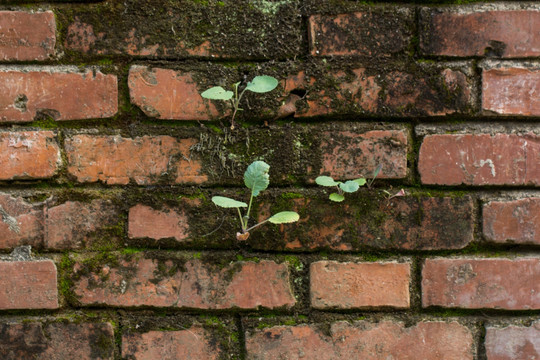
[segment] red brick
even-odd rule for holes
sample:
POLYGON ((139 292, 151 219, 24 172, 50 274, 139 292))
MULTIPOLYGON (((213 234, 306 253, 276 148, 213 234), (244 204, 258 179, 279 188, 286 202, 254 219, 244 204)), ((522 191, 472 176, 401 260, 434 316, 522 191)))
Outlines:
POLYGON ((24 132, 6 132, 0 133, 0 164, 2 164, 2 170, 0 173, 0 180, 31 179, 42 179, 49 178, 55 175, 61 164, 61 159, 59 147, 56 141, 56 137, 54 133, 50 131, 26 131, 24 132))
POLYGON ((423 306, 438 306, 450 308, 488 308, 512 310, 519 310, 540 309, 540 283, 538 279, 540 275, 540 258, 520 258, 512 259, 490 258, 485 259, 471 258, 461 258, 447 259, 440 258, 436 259, 427 259, 422 271, 422 300, 423 306))
POLYGON ((483 232, 485 237, 491 241, 500 243, 509 242, 523 244, 540 244, 540 198, 529 198, 510 201, 492 201, 483 206, 483 232))
POLYGON ((315 72, 324 71, 323 75, 310 76, 305 70, 291 75, 285 80, 285 92, 293 90, 305 90, 306 94, 301 101, 294 102, 296 106, 295 117, 309 117, 333 115, 368 114, 383 116, 443 116, 456 113, 468 113, 474 108, 475 90, 474 82, 470 75, 470 68, 452 69, 443 64, 438 65, 426 64, 413 64, 415 72, 405 69, 358 68, 347 71, 340 69, 316 69, 315 72))
POLYGON ((135 333, 125 334, 122 339, 122 356, 130 359, 139 360, 153 360, 157 359, 164 360, 193 359, 218 360, 223 354, 217 346, 217 341, 211 341, 210 334, 201 327, 194 326, 187 330, 177 331, 152 331, 145 333, 135 333))
POLYGON ((382 165, 382 169, 377 178, 404 178, 407 174, 407 160, 408 138, 406 130, 375 130, 362 133, 354 133, 350 131, 326 132, 322 134, 321 148, 322 156, 322 166, 320 174, 328 175, 340 180, 362 177, 371 178, 373 173, 377 166, 382 165))
POLYGON ((184 120, 209 120, 218 116, 219 114, 214 105, 201 97, 200 92, 206 89, 199 89, 191 73, 175 71, 168 69, 152 68, 137 65, 131 67, 128 80, 131 102, 140 107, 146 115, 161 119, 184 120))
POLYGON ((335 56, 346 55, 378 57, 387 56, 407 50, 412 34, 410 30, 413 17, 413 12, 406 8, 395 8, 389 11, 372 11, 326 16, 328 15, 313 15, 308 19, 309 23, 310 50, 312 56, 335 56))
POLYGON ((101 200, 95 200, 89 203, 69 201, 63 204, 46 209, 45 232, 45 246, 48 248, 61 250, 70 249, 78 249, 83 248, 88 245, 94 239, 93 235, 101 229, 112 226, 117 225, 119 221, 119 213, 114 208, 111 203, 101 200))
POLYGON ((357 321, 352 324, 348 322, 342 321, 331 324, 327 332, 315 325, 285 326, 279 326, 255 331, 246 335, 247 359, 251 360, 262 359, 317 359, 321 360, 354 359, 392 359, 455 360, 473 359, 474 353, 473 337, 470 330, 457 322, 422 322, 410 327, 405 327, 403 323, 387 321, 382 321, 378 323, 370 323, 366 321, 357 321))
POLYGON ((371 307, 389 307, 406 308, 410 306, 409 292, 410 278, 410 263, 354 263, 348 262, 342 263, 335 261, 321 261, 310 264, 310 294, 312 307, 319 309, 326 309, 330 308, 347 309, 371 307))
POLYGON ((202 173, 200 161, 195 158, 191 158, 190 147, 197 142, 193 139, 178 139, 168 136, 145 136, 133 139, 116 136, 97 136, 77 135, 65 140, 65 146, 68 158, 68 172, 80 182, 94 182, 99 181, 109 184, 128 184, 131 180, 140 185, 144 185, 157 183, 162 177, 169 176, 172 183, 204 183, 208 177, 202 173))
POLYGON ((100 270, 86 275, 81 273, 75 284, 75 292, 82 305, 139 306, 169 307, 207 309, 227 309, 236 308, 245 309, 291 307, 296 303, 290 287, 287 264, 277 264, 271 261, 251 262, 235 262, 222 269, 218 267, 206 265, 198 260, 189 260, 182 264, 176 263, 172 260, 139 259, 130 261, 121 261, 119 267, 111 268, 105 264, 100 270))
POLYGON ((2 286, 0 289, 0 309, 4 310, 19 309, 58 309, 57 274, 56 267, 52 261, 48 260, 42 261, 0 261, 0 283, 2 286))
POLYGON ((0 249, 8 249, 23 245, 30 245, 34 247, 41 246, 43 235, 43 212, 40 206, 33 205, 25 201, 21 198, 17 198, 5 193, 0 193, 0 206, 11 216, 17 221, 19 228, 19 234, 15 231, 10 230, 8 225, 4 221, 0 221, 0 249))
POLYGON ((536 321, 532 325, 527 327, 523 326, 515 326, 513 325, 502 328, 489 326, 486 329, 486 336, 485 345, 488 360, 503 360, 526 359, 536 359, 540 358, 540 321, 536 321))
POLYGON ((56 25, 54 13, 51 11, 32 13, 19 11, 0 11, 0 60, 9 61, 31 61, 48 60, 54 53, 56 38, 56 25))
POLYGON ((297 3, 274 3, 269 7, 262 5, 249 6, 236 2, 225 3, 214 1, 201 3, 195 2, 182 3, 166 0, 145 0, 135 6, 128 2, 116 3, 99 2, 90 6, 83 6, 72 8, 58 8, 56 14, 60 22, 65 25, 66 30, 64 46, 69 50, 80 51, 93 55, 124 55, 158 59, 170 59, 174 61, 197 57, 246 60, 251 59, 289 59, 302 54, 303 46, 302 27, 302 17, 297 3), (228 21, 221 21, 224 17, 228 21))
POLYGON ((117 113, 118 101, 117 76, 113 75, 106 75, 96 69, 88 69, 83 72, 74 67, 50 67, 46 68, 28 67, 5 67, 0 70, 0 122, 30 122, 43 114, 50 116, 58 121, 110 117, 117 113))
POLYGON ((482 109, 489 114, 534 116, 540 116, 540 69, 537 67, 533 69, 513 67, 510 66, 484 70, 482 73, 482 109))
MULTIPOLYGON (((423 250, 461 249, 473 241, 473 230, 475 222, 475 209, 471 197, 439 197, 405 196, 388 200, 375 192, 367 189, 362 189, 354 194, 348 194, 345 201, 338 207, 324 196, 294 199, 289 208, 303 215, 297 223, 278 228, 281 241, 276 240, 275 230, 268 230, 269 237, 251 237, 248 241, 252 247, 272 251, 279 250, 310 251, 328 249, 343 251, 363 250, 367 247, 379 249, 423 250)), ((258 210, 259 222, 270 216, 269 208, 263 204, 258 210)), ((257 232, 265 232, 267 228, 262 228, 257 232)))
POLYGON ((540 40, 537 35, 540 30, 540 13, 538 9, 520 10, 494 10, 490 11, 481 7, 474 7, 467 11, 447 11, 439 9, 423 9, 420 24, 420 47, 424 55, 438 55, 464 57, 469 56, 494 56, 506 58, 525 57, 535 57, 540 55, 540 40))
POLYGON ((450 134, 425 136, 420 149, 418 166, 422 183, 427 184, 452 185, 527 185, 538 186, 540 182, 540 145, 539 136, 530 133, 525 135, 503 134, 450 134))
POLYGON ((7 360, 30 359, 57 360, 78 359, 112 360, 114 356, 114 335, 112 326, 108 323, 54 323, 44 324, 37 322, 28 322, 26 323, 0 323, 0 358, 7 360))
POLYGON ((128 234, 130 238, 149 238, 157 240, 168 238, 173 238, 180 242, 187 240, 188 236, 188 219, 184 212, 177 212, 172 209, 167 208, 162 211, 156 210, 150 207, 139 204, 133 207, 129 211, 129 221, 128 234))

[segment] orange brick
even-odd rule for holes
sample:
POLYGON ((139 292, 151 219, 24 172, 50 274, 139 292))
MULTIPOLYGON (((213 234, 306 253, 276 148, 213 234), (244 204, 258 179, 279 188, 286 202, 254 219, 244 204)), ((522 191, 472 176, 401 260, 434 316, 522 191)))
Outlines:
POLYGON ((46 179, 54 176, 59 169, 61 162, 60 150, 54 133, 50 131, 26 131, 24 132, 4 132, 0 133, 0 162, 2 169, 0 172, 0 180, 31 179, 46 179))
POLYGON ((410 278, 410 263, 352 263, 348 262, 342 263, 334 261, 321 261, 310 264, 310 294, 312 307, 319 309, 326 309, 330 308, 347 309, 373 307, 387 307, 406 308, 410 306, 409 292, 410 278))
POLYGON ((53 11, 38 12, 34 13, 18 11, 0 11, 0 60, 11 61, 32 61, 47 60, 55 54, 56 32, 56 23, 53 11))
POLYGON ((162 211, 155 210, 150 207, 139 204, 133 207, 129 210, 128 229, 128 234, 130 238, 149 238, 157 240, 168 238, 173 238, 178 241, 185 241, 188 237, 188 220, 186 216, 183 212, 177 212, 172 209, 167 208, 162 211))
MULTIPOLYGON (((218 267, 206 265, 200 260, 188 260, 181 267, 172 260, 139 259, 130 261, 121 261, 119 267, 104 266, 99 271, 81 275, 76 281, 74 290, 82 305, 137 306, 169 307, 207 309, 230 309, 235 308, 246 309, 292 307, 296 302, 291 289, 287 264, 278 264, 271 261, 251 262, 235 262, 222 269, 218 267), (131 269, 128 274, 123 271, 126 267, 131 269)), ((77 264, 76 270, 83 265, 77 264)))
POLYGON ((108 184, 127 184, 132 181, 139 185, 144 185, 156 183, 163 177, 173 175, 169 182, 178 183, 202 183, 207 180, 207 176, 203 174, 201 162, 195 158, 190 159, 190 147, 196 143, 194 139, 178 139, 168 136, 145 136, 133 139, 116 136, 97 136, 77 135, 65 140, 65 146, 68 158, 68 172, 80 182, 92 182, 101 181, 108 184))
POLYGON ((472 360, 474 356, 474 341, 471 331, 466 327, 456 322, 442 322, 430 321, 422 322, 410 327, 406 327, 401 322, 382 321, 378 323, 372 323, 365 321, 357 321, 353 323, 343 321, 334 323, 325 331, 315 325, 281 326, 252 331, 246 335, 247 359, 316 359, 320 360, 351 359, 412 359, 439 360, 444 353, 444 360, 472 360))
POLYGON ((508 259, 496 258, 464 258, 446 259, 442 258, 432 259, 427 259, 422 271, 422 306, 437 306, 449 308, 465 308, 474 309, 485 308, 515 310, 523 310, 540 309, 540 283, 538 279, 540 275, 540 258, 529 257, 525 258, 508 259))
POLYGON ((0 289, 0 310, 25 309, 58 309, 57 272, 55 264, 49 260, 43 261, 0 261, 0 283, 2 286, 0 289))
POLYGON ((87 69, 81 73, 77 67, 50 67, 46 68, 36 67, 6 67, 0 69, 0 122, 31 122, 41 114, 50 116, 57 121, 111 117, 117 113, 118 103, 117 77, 113 75, 106 75, 96 69, 87 69))

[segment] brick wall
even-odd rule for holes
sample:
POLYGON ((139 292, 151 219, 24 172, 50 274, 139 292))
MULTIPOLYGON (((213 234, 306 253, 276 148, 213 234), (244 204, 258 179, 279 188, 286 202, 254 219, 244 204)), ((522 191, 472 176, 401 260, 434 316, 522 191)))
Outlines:
POLYGON ((457 5, 458 1, 403 1, 396 4, 322 0, 160 0, 23 2, 0 1, 0 207, 18 223, 19 232, 0 220, 0 359, 454 359, 540 359, 540 22, 540 4, 522 2, 457 5), (270 163, 271 187, 257 198, 253 216, 261 220, 280 210, 296 210, 302 218, 295 224, 262 226, 245 241, 235 239, 239 224, 235 212, 217 208, 209 199, 216 194, 245 200, 242 173, 254 159, 270 163), (201 98, 200 93, 213 85, 226 86, 264 74, 279 79, 279 88, 265 95, 247 95, 236 130, 229 130, 230 107, 201 98), (329 202, 327 191, 313 183, 319 174, 342 180, 371 175, 380 164, 383 168, 373 186, 348 195, 343 203, 329 202), (405 196, 389 197, 404 188, 405 196))

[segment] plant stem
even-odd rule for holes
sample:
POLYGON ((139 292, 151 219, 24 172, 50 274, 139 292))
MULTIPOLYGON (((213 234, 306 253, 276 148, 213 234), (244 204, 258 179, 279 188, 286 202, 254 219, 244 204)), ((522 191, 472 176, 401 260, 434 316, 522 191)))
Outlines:
POLYGON ((257 227, 269 221, 269 218, 245 230, 245 232, 248 232, 257 227))
POLYGON ((245 233, 246 230, 245 229, 247 225, 248 224, 244 225, 244 223, 243 218, 241 213, 240 208, 237 208, 241 223, 242 231, 243 232, 245 233))
MULTIPOLYGON (((246 218, 249 219, 250 211, 252 203, 253 196, 253 192, 252 191, 251 195, 248 208, 246 216, 246 218)), ((247 220, 246 221, 246 227, 247 225, 247 220)))

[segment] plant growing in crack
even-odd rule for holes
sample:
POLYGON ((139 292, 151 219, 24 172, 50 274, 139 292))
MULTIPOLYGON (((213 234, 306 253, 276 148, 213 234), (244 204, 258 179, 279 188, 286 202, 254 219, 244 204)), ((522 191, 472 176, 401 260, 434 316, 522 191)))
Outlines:
POLYGON ((299 220, 299 216, 296 212, 290 211, 283 211, 273 215, 266 219, 250 227, 248 227, 253 200, 253 198, 258 196, 260 192, 266 189, 269 184, 269 165, 262 161, 256 161, 249 165, 244 175, 244 184, 251 190, 251 194, 249 204, 226 197, 220 196, 215 196, 211 199, 217 206, 225 208, 236 208, 238 212, 241 228, 241 232, 237 232, 236 236, 238 240, 242 241, 247 240, 250 234, 249 232, 254 229, 267 222, 275 224, 291 223, 299 220), (241 208, 248 208, 243 216, 241 208))
POLYGON ((337 187, 337 192, 332 193, 328 196, 330 200, 336 202, 341 202, 345 200, 344 193, 353 193, 357 191, 360 187, 366 185, 369 189, 382 169, 382 165, 378 165, 374 172, 373 176, 369 181, 364 178, 360 178, 346 181, 347 182, 335 181, 331 176, 320 176, 315 179, 315 181, 318 185, 326 187, 337 187))
POLYGON ((232 87, 234 91, 226 90, 220 86, 215 86, 204 91, 201 95, 204 98, 214 100, 230 101, 233 111, 231 119, 231 130, 234 130, 235 126, 234 120, 238 111, 244 111, 240 106, 240 102, 245 92, 250 91, 256 93, 266 93, 275 89, 278 84, 278 80, 273 77, 265 75, 260 76, 256 76, 252 81, 248 82, 245 88, 239 93, 240 82, 235 83, 232 87))

